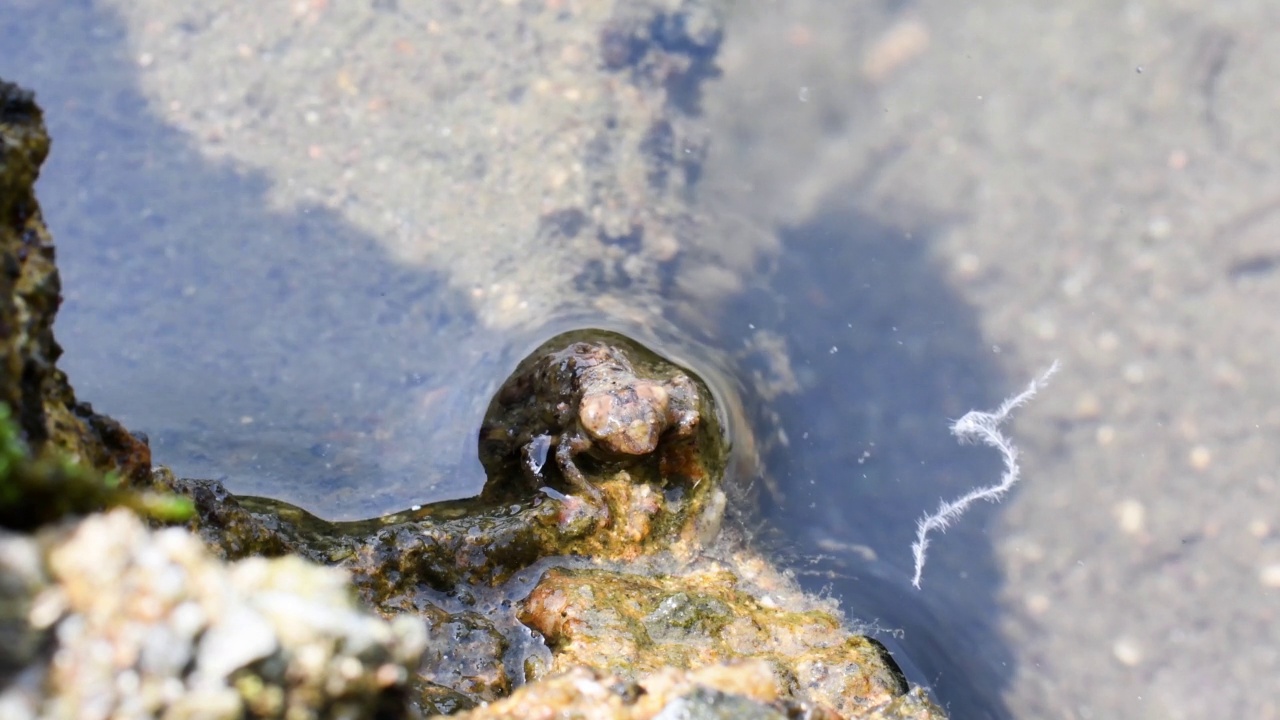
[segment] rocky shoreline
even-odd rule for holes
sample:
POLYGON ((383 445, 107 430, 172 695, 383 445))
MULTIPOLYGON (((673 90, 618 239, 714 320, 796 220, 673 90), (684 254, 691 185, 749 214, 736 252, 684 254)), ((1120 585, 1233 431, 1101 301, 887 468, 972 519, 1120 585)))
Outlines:
MULTIPOLYGON (((180 479, 151 465, 147 442, 78 401, 56 362, 60 352, 51 330, 61 291, 51 241, 32 187, 50 143, 31 92, 0 82, 0 250, 6 268, 0 311, 4 359, 0 396, 13 424, 1 486, 0 588, 4 603, 1 707, 15 717, 406 717, 466 710, 472 718, 541 716, 690 717, 713 713, 752 717, 941 718, 943 713, 907 684, 879 643, 849 631, 833 604, 806 596, 723 522, 728 495, 721 485, 726 447, 708 407, 696 432, 678 444, 665 436, 659 452, 589 463, 587 479, 608 512, 585 505, 569 486, 496 492, 357 523, 325 523, 285 504, 232 496, 217 482, 180 479)), ((666 398, 668 393, 614 378, 627 397, 666 398)), ((577 387, 552 386, 545 400, 554 406, 560 393, 582 393, 577 387)), ((568 432, 561 421, 538 431, 568 432)), ((635 62, 619 45, 617 63, 635 62)))

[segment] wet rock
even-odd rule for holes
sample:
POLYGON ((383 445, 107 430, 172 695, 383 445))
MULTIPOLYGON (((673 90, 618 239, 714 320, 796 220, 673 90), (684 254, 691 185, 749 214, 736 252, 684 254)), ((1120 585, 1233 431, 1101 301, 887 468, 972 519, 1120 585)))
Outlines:
POLYGON ((179 495, 190 500, 194 512, 186 520, 186 528, 201 537, 211 550, 225 560, 233 560, 256 556, 263 557, 276 557, 288 554, 301 554, 314 560, 320 560, 315 555, 306 553, 293 538, 309 516, 302 511, 291 507, 280 507, 280 515, 269 512, 254 513, 248 509, 219 482, 211 480, 177 478, 168 468, 160 467, 154 470, 151 477, 152 487, 179 495))
POLYGON ((653 577, 594 570, 570 571, 555 569, 547 572, 520 609, 520 619, 543 636, 555 650, 551 673, 577 666, 598 667, 628 678, 669 666, 682 668, 701 667, 747 659, 765 659, 776 676, 776 682, 799 700, 830 709, 845 717, 862 717, 867 708, 885 707, 907 691, 906 683, 878 642, 845 631, 837 617, 819 610, 800 612, 763 601, 740 587, 738 578, 726 567, 653 577))
POLYGON ((740 720, 839 720, 843 717, 883 720, 923 720, 942 716, 915 691, 880 707, 866 707, 849 716, 842 716, 829 709, 797 701, 768 662, 759 659, 684 670, 668 667, 634 680, 580 667, 521 688, 510 697, 456 716, 470 720, 492 720, 537 717, 589 717, 607 720, 713 720, 721 718, 740 720))
MULTIPOLYGON (((328 523, 283 503, 230 496, 216 484, 169 479, 170 486, 193 493, 198 514, 192 525, 229 557, 251 548, 288 551, 347 569, 364 599, 383 614, 410 613, 426 618, 433 631, 448 639, 448 654, 429 654, 418 675, 421 707, 441 711, 498 701, 517 686, 586 665, 631 681, 666 668, 690 670, 750 659, 767 659, 787 701, 833 717, 943 717, 920 693, 911 693, 881 645, 846 630, 834 608, 802 596, 790 581, 732 535, 721 534, 727 500, 723 485, 728 452, 709 390, 693 375, 612 334, 584 331, 554 339, 534 352, 500 391, 507 404, 530 411, 502 414, 485 432, 507 431, 513 439, 489 466, 494 490, 470 500, 444 502, 360 523, 328 523), (545 358, 619 362, 613 355, 594 352, 602 341, 626 347, 631 360, 608 373, 607 392, 627 394, 641 378, 660 387, 678 377, 695 384, 699 419, 692 437, 666 437, 660 428, 655 453, 581 456, 582 472, 610 512, 603 516, 581 498, 531 484, 523 447, 538 433, 520 432, 522 421, 548 430, 547 417, 577 409, 586 396, 581 377, 546 368, 545 358), (895 711, 910 701, 923 710, 917 715, 895 711)), ((693 712, 707 703, 724 708, 738 701, 709 696, 674 707, 670 713, 693 712)), ((637 413, 662 427, 661 414, 637 413)))
POLYGON ((62 351, 53 336, 52 325, 60 300, 60 283, 53 244, 34 194, 34 183, 50 146, 41 111, 30 92, 0 79, 0 404, 17 429, 16 439, 37 458, 55 454, 93 472, 80 472, 55 462, 8 477, 20 489, 0 502, 0 525, 31 528, 65 514, 103 507, 111 493, 101 486, 101 472, 113 471, 126 483, 145 483, 150 471, 150 452, 145 441, 131 435, 115 421, 95 413, 90 405, 77 401, 65 375, 55 366, 62 351))
POLYGON ((178 479, 164 469, 156 471, 154 484, 190 496, 197 512, 188 525, 226 558, 297 553, 319 562, 338 563, 349 570, 368 600, 378 606, 424 587, 445 593, 461 585, 498 586, 543 559, 573 555, 623 563, 658 553, 689 558, 717 534, 728 502, 720 483, 729 454, 709 390, 695 377, 616 333, 588 330, 561 335, 536 350, 501 389, 482 432, 482 457, 491 472, 488 486, 478 498, 441 502, 367 521, 329 523, 291 505, 260 498, 235 498, 216 482, 178 479), (549 486, 561 483, 557 460, 547 457, 541 464, 542 482, 528 466, 528 445, 540 434, 570 431, 592 438, 601 448, 584 451, 581 461, 593 494, 610 512, 602 516, 592 504, 549 486), (561 371, 542 362, 547 359, 606 364, 561 371), (581 421, 582 408, 608 407, 608 412, 581 421), (611 438, 614 425, 626 425, 622 441, 611 438))
POLYGON ((599 463, 627 463, 650 456, 666 457, 678 442, 695 438, 702 415, 702 398, 707 393, 690 375, 619 334, 602 331, 576 331, 551 338, 522 362, 497 392, 485 416, 479 436, 480 459, 490 479, 481 496, 491 500, 512 494, 505 482, 522 475, 530 481, 522 494, 516 489, 516 497, 548 485, 555 474, 564 479, 570 488, 601 508, 604 501, 599 491, 587 481, 575 458, 584 454, 599 463))
POLYGON ((733 665, 713 666, 691 671, 669 668, 632 681, 598 671, 578 668, 520 689, 508 698, 458 716, 470 720, 489 720, 530 717, 531 710, 547 717, 592 717, 627 720, 728 717, 770 719, 791 717, 787 703, 771 669, 762 660, 733 665))
POLYGON ((438 708, 447 697, 438 689, 447 688, 465 700, 468 706, 480 702, 490 702, 509 695, 513 685, 512 678, 502 663, 494 662, 494 658, 502 658, 511 644, 492 621, 477 612, 449 613, 433 607, 424 613, 429 631, 438 641, 432 644, 421 665, 420 678, 427 683, 422 695, 438 708))

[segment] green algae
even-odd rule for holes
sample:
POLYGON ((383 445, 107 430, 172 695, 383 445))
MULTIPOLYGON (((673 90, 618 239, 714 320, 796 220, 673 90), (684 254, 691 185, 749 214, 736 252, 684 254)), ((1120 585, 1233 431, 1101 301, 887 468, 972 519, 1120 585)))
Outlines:
POLYGON ((8 406, 0 403, 0 526, 21 531, 29 531, 67 516, 82 515, 115 507, 128 507, 143 516, 161 522, 182 522, 193 516, 194 506, 190 499, 179 495, 137 489, 123 485, 121 475, 114 471, 104 472, 71 460, 55 448, 49 447, 35 455, 22 438, 8 406))

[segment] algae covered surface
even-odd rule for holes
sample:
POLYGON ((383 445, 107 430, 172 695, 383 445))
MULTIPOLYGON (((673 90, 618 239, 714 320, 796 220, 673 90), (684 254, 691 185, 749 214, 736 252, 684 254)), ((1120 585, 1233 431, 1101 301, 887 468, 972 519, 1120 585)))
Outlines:
MULTIPOLYGON (((208 485, 157 475, 165 485, 193 492, 199 516, 192 528, 229 556, 285 551, 346 568, 364 599, 385 615, 409 614, 427 618, 430 631, 447 636, 448 653, 427 661, 421 670, 422 707, 448 710, 496 701, 524 684, 533 683, 523 699, 556 697, 546 712, 571 712, 578 702, 599 703, 600 710, 639 711, 612 691, 595 698, 551 692, 576 671, 587 667, 637 683, 653 673, 696 670, 763 660, 778 691, 769 701, 839 717, 943 717, 919 689, 912 690, 883 645, 850 631, 835 605, 808 597, 745 542, 739 521, 726 520, 730 488, 724 486, 727 446, 709 399, 694 438, 664 434, 661 442, 674 448, 658 458, 624 457, 584 465, 593 493, 565 484, 562 491, 529 484, 519 464, 496 470, 489 480, 508 488, 463 501, 449 501, 364 522, 330 523, 278 502, 249 498, 239 500, 208 485)), ((550 464, 539 467, 547 484, 564 483, 566 473, 550 464)), ((564 338, 557 347, 573 348, 594 334, 587 330, 564 338)), ((504 704, 476 709, 474 717, 503 717, 504 704)), ((598 341, 618 344, 620 337, 606 332, 598 341)))

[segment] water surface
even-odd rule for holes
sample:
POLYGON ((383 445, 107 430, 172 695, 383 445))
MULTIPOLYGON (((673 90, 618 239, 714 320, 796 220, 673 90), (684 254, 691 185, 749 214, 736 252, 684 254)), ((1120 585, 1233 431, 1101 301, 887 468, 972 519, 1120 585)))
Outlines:
POLYGON ((67 352, 62 362, 82 398, 150 437, 156 460, 185 476, 221 478, 234 492, 284 499, 332 520, 359 519, 426 502, 468 496, 484 483, 475 453, 475 429, 493 391, 520 358, 546 338, 570 327, 601 326, 631 333, 711 379, 746 408, 746 428, 763 450, 763 543, 794 565, 809 588, 841 596, 850 617, 878 629, 915 681, 933 686, 957 718, 1008 717, 1000 697, 1015 661, 994 632, 995 596, 1001 580, 983 531, 991 512, 982 508, 938 544, 925 583, 945 590, 924 595, 909 589, 909 546, 919 512, 996 472, 995 460, 956 449, 946 433, 947 419, 998 400, 1009 384, 999 377, 970 307, 954 294, 928 251, 934 227, 889 226, 862 211, 857 187, 792 223, 758 221, 757 232, 778 237, 781 253, 764 258, 722 309, 708 306, 698 324, 683 322, 688 307, 640 322, 587 308, 498 333, 478 323, 472 298, 450 287, 448 267, 408 266, 392 258, 381 243, 323 204, 280 210, 267 197, 278 177, 201 153, 197 142, 156 117, 136 80, 137 62, 119 17, 95 4, 29 5, 0 22, 0 39, 22 65, 0 66, 0 74, 36 88, 55 141, 38 190, 59 249, 66 298, 56 330, 67 352))

